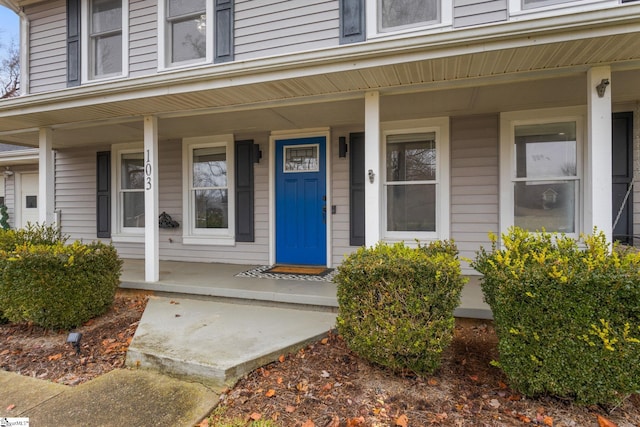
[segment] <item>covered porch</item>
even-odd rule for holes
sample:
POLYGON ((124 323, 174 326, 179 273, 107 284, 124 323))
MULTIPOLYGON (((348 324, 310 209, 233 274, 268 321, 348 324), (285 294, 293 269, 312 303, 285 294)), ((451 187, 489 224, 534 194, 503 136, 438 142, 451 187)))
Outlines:
MULTIPOLYGON (((242 277, 238 275, 256 268, 256 265, 246 265, 215 263, 197 263, 170 261, 160 261, 160 276, 158 281, 154 282, 145 281, 144 260, 125 259, 121 279, 121 288, 148 290, 152 291, 256 301, 269 304, 292 304, 310 306, 315 306, 321 309, 336 310, 338 306, 336 293, 337 285, 329 280, 306 280, 302 277, 295 279, 284 279, 252 277, 242 277)), ((492 317, 489 307, 483 301, 478 276, 471 276, 469 282, 463 290, 460 305, 454 314, 459 317, 483 318, 488 319, 492 317)))

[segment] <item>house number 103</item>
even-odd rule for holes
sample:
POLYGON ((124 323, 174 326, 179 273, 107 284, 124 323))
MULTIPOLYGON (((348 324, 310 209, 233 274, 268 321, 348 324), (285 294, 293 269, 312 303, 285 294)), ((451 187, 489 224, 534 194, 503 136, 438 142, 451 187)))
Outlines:
POLYGON ((145 178, 146 176, 145 182, 146 184, 145 189, 149 191, 152 187, 152 177, 151 179, 152 171, 152 167, 150 159, 150 154, 148 149, 147 151, 147 158, 145 164, 145 178))

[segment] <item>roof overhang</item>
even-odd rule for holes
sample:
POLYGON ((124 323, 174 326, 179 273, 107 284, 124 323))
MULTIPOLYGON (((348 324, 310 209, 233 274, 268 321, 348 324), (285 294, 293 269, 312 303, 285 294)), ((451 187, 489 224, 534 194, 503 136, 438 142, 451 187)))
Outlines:
MULTIPOLYGON (((366 91, 374 90, 389 94, 417 91, 428 91, 583 74, 592 66, 609 65, 614 73, 640 69, 640 4, 630 4, 607 9, 526 21, 517 21, 415 36, 387 38, 333 48, 169 72, 19 97, 0 102, 0 141, 35 146, 39 128, 78 129, 100 125, 138 123, 147 115, 169 118, 306 103, 360 99, 366 91)), ((620 91, 620 101, 630 101, 638 93, 620 91)))

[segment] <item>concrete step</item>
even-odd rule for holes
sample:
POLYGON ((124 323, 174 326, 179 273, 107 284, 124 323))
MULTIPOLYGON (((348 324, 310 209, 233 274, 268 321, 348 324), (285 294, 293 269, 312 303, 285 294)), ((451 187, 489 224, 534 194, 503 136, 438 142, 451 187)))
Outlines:
POLYGON ((128 366, 151 369, 175 376, 190 379, 217 387, 234 384, 239 378, 256 368, 277 360, 280 355, 295 352, 309 343, 319 339, 335 326, 336 313, 332 312, 279 307, 226 302, 177 296, 151 296, 128 351, 126 362, 128 366))

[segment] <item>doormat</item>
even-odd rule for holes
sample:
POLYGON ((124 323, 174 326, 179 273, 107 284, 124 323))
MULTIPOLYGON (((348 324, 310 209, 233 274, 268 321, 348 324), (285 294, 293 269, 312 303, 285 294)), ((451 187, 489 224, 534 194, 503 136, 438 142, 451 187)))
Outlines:
POLYGON ((320 276, 326 275, 331 270, 324 267, 295 266, 283 265, 276 265, 265 271, 265 272, 269 273, 288 274, 298 274, 320 276))
POLYGON ((321 267, 277 266, 258 266, 247 271, 237 274, 236 277, 260 278, 277 279, 308 281, 316 281, 331 282, 333 277, 336 273, 335 269, 321 267))

